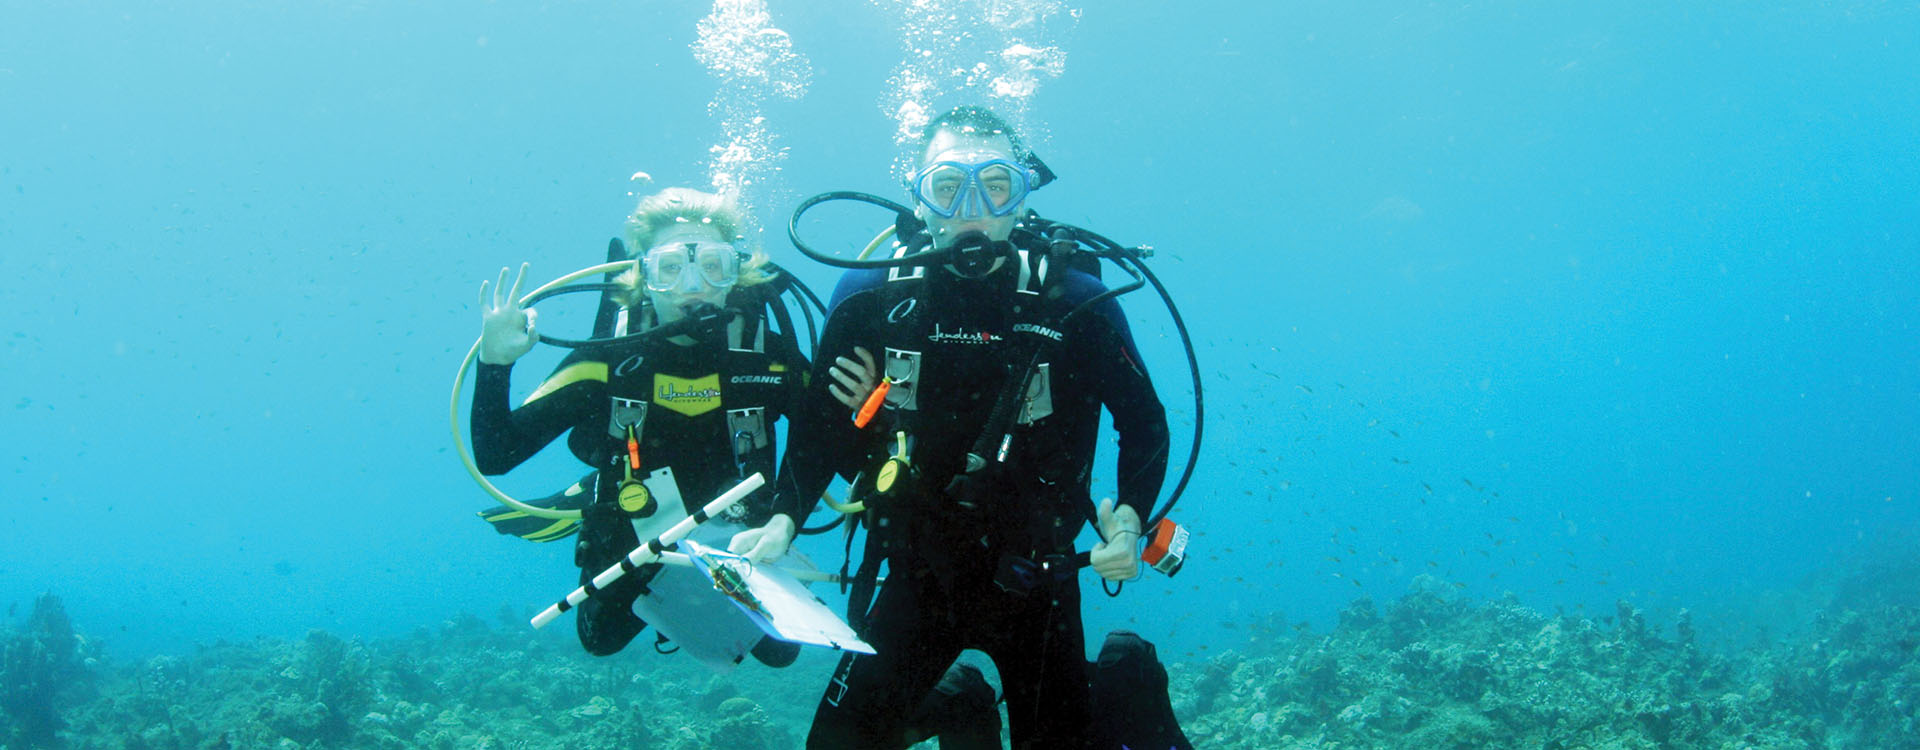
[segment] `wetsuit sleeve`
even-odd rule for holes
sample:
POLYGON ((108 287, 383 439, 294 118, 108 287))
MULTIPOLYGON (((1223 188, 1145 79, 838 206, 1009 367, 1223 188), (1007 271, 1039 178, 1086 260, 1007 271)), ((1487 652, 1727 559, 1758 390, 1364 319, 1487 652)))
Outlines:
MULTIPOLYGON (((806 387, 811 379, 810 364, 799 348, 797 341, 790 337, 783 337, 774 358, 785 367, 788 374, 783 383, 781 416, 787 420, 788 432, 786 450, 781 454, 772 483, 777 492, 790 473, 796 425, 800 422, 796 415, 804 407, 806 387)), ((778 512, 780 507, 776 504, 773 509, 778 512)))
POLYGON ((561 383, 560 378, 592 368, 595 363, 568 359, 528 403, 516 409, 510 406, 509 391, 511 365, 478 364, 470 421, 472 446, 476 465, 486 475, 503 474, 525 461, 574 425, 577 418, 594 403, 596 396, 605 398, 604 363, 598 381, 589 376, 561 383))
POLYGON ((851 422, 847 407, 833 398, 826 386, 832 380, 827 371, 836 356, 851 356, 854 345, 872 338, 864 335, 871 322, 863 317, 860 299, 842 299, 847 283, 844 279, 823 331, 808 378, 797 395, 789 426, 789 444, 776 492, 774 511, 787 514, 802 525, 836 474, 851 474, 850 464, 862 454, 858 447, 866 438, 851 422))
POLYGON ((1079 339, 1087 344, 1078 354, 1095 363, 1091 374, 1095 393, 1111 415, 1120 442, 1117 463, 1118 501, 1134 508, 1143 522, 1151 517, 1168 467, 1169 433, 1164 408, 1147 374, 1125 318, 1116 300, 1108 299, 1084 314, 1092 318, 1085 325, 1085 334, 1079 339))

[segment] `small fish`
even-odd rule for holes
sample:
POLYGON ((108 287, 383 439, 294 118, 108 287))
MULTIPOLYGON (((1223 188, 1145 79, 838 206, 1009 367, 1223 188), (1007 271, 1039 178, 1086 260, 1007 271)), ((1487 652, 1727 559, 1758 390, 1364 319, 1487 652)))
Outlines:
POLYGON ((1312 395, 1313 391, 1309 386, 1302 384, 1297 384, 1296 386, 1299 390, 1312 395))

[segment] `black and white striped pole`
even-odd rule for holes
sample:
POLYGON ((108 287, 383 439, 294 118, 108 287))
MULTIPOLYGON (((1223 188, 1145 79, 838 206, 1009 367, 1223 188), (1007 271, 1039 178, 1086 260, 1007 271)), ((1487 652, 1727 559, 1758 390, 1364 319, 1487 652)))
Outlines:
POLYGON ((695 528, 739 501, 763 485, 766 481, 761 473, 755 473, 717 497, 693 515, 679 522, 655 538, 637 547, 620 562, 593 577, 589 582, 575 589, 562 600, 545 609, 531 620, 532 627, 540 628, 623 576, 657 560, 661 554, 689 535, 695 528))

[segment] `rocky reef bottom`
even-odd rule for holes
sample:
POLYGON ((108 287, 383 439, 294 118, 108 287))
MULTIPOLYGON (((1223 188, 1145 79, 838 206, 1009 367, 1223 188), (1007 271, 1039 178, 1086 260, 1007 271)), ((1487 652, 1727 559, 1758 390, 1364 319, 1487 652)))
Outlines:
POLYGON ((1733 652, 1701 646, 1689 615, 1682 610, 1668 637, 1655 632, 1640 612, 1622 602, 1610 618, 1545 616, 1513 601, 1474 602, 1446 597, 1434 582, 1424 581, 1384 609, 1363 598, 1349 605, 1330 634, 1293 634, 1200 663, 1170 663, 1175 710, 1196 747, 1215 749, 1498 748, 1561 750, 1920 748, 1920 607, 1892 605, 1824 612, 1800 637, 1733 652))
MULTIPOLYGON (((1701 644, 1687 615, 1655 627, 1627 603, 1606 618, 1548 616, 1508 600, 1487 602, 1454 597, 1437 581, 1422 580, 1396 602, 1354 601, 1328 633, 1270 622, 1245 646, 1202 661, 1169 661, 1173 705, 1196 747, 1208 749, 1497 748, 1617 750, 1663 748, 1920 748, 1920 602, 1856 596, 1827 607, 1796 635, 1737 650, 1701 644)), ((429 748, 439 750, 648 748, 750 750, 799 747, 834 657, 814 649, 786 670, 749 665, 729 676, 715 676, 687 659, 648 655, 644 636, 618 658, 587 657, 571 640, 463 616, 402 638, 360 641, 315 631, 300 639, 214 644, 188 654, 120 664, 90 652, 90 641, 72 629, 55 598, 46 595, 26 621, 1 628, 0 750, 59 747, 86 750, 429 748)))

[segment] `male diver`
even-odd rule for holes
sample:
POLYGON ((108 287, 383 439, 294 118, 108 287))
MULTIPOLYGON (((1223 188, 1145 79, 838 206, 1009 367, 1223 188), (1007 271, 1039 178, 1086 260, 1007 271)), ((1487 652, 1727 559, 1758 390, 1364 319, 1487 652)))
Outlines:
MULTIPOLYGON (((765 255, 740 251, 743 213, 719 195, 671 187, 641 201, 627 223, 627 247, 637 250, 640 271, 615 279, 616 337, 651 329, 678 335, 627 338, 623 344, 576 348, 518 409, 509 405, 510 366, 536 343, 535 316, 519 304, 520 278, 508 294, 506 268, 496 284, 482 283, 483 331, 471 421, 473 455, 480 470, 489 476, 507 472, 570 429, 568 444, 575 456, 598 470, 571 490, 582 510, 575 556, 583 583, 639 546, 636 524, 693 514, 701 504, 754 473, 775 476, 775 422, 790 410, 808 366, 789 331, 771 331, 762 313, 775 275, 765 255)), ((582 646, 595 656, 619 652, 651 622, 662 635, 701 661, 725 669, 748 652, 772 667, 792 663, 800 646, 766 637, 710 581, 691 569, 668 569, 656 563, 607 587, 578 606, 577 629, 582 646)), ((793 533, 789 516, 771 518, 771 491, 762 489, 696 531, 694 540, 766 561, 784 553, 793 533)), ((565 537, 570 525, 539 523, 520 535, 544 540, 565 537)))
POLYGON ((1108 747, 1091 711, 1074 542, 1086 521, 1094 521, 1103 540, 1091 550, 1090 565, 1106 580, 1125 581, 1138 575, 1137 539, 1166 473, 1168 445, 1166 418, 1119 307, 1095 277, 1044 259, 1045 240, 1026 228, 1025 197, 1043 181, 1038 165, 1010 127, 987 109, 962 106, 934 120, 923 130, 918 165, 908 182, 923 231, 903 236, 895 256, 941 250, 941 260, 920 265, 849 272, 837 287, 810 380, 795 407, 787 472, 780 477, 767 543, 785 543, 836 473, 853 477, 869 538, 850 602, 849 618, 878 654, 843 656, 817 708, 808 748, 903 748, 921 736, 922 701, 964 649, 985 651, 1000 672, 1014 748, 1108 747), (1119 438, 1117 502, 1091 503, 1089 484, 1102 406, 1110 412, 1119 438), (873 582, 883 559, 889 574, 875 595, 873 582))

